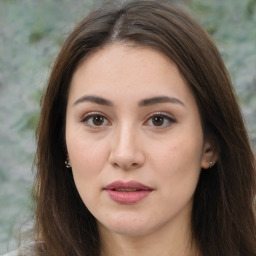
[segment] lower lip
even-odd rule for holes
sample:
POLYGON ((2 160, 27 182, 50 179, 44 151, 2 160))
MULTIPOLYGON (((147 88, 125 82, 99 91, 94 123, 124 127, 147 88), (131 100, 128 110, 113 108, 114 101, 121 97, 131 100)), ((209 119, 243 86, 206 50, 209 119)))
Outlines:
POLYGON ((148 196, 152 191, 153 190, 141 190, 130 192, 123 192, 112 190, 106 190, 106 191, 112 200, 120 204, 134 204, 139 202, 148 196))

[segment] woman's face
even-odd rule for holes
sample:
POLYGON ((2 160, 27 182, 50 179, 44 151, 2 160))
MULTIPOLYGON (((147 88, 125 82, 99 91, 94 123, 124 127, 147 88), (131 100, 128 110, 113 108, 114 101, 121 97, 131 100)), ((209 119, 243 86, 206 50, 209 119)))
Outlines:
POLYGON ((124 235, 143 235, 158 231, 164 228, 181 226, 190 221, 193 196, 198 180, 201 168, 208 168, 209 162, 208 143, 204 142, 199 113, 195 100, 189 88, 176 67, 165 55, 153 49, 123 44, 115 44, 106 46, 88 57, 77 69, 73 76, 69 93, 66 120, 66 140, 68 152, 76 187, 85 205, 97 220, 100 229, 124 235))

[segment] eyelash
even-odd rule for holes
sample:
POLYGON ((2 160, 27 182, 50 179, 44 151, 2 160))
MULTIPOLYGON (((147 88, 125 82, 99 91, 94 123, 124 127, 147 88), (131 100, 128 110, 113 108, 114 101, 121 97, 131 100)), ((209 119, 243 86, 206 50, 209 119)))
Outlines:
MULTIPOLYGON (((111 125, 111 122, 103 114, 96 112, 91 112, 93 113, 89 113, 84 116, 81 121, 83 123, 87 126, 94 129, 99 129, 103 127, 111 125), (102 118, 103 123, 98 125, 92 124, 89 123, 89 122, 91 118, 93 123, 93 118, 97 118, 96 117, 102 118), (107 122, 107 124, 103 124, 106 122, 107 122)), ((176 122, 176 120, 168 115, 161 113, 154 113, 150 115, 143 124, 145 124, 149 123, 151 121, 152 124, 150 125, 148 124, 148 126, 150 126, 154 127, 157 129, 163 129, 170 126, 172 124, 176 122), (165 124, 163 125, 160 124, 159 126, 153 124, 153 118, 161 118, 165 124), (166 123, 167 120, 167 125, 166 123)), ((155 121, 157 121, 156 119, 155 121)))
POLYGON ((157 129, 163 129, 168 127, 172 124, 176 122, 176 120, 170 116, 166 114, 160 113, 154 113, 148 117, 145 123, 148 123, 149 121, 153 122, 153 118, 159 118, 159 117, 163 119, 165 123, 165 125, 159 125, 161 126, 153 125, 149 125, 157 129), (166 123, 167 120, 167 125, 166 123))
MULTIPOLYGON (((108 122, 107 126, 108 125, 112 124, 108 120, 103 114, 95 112, 95 113, 93 112, 91 113, 89 113, 84 116, 81 121, 83 123, 87 126, 94 129, 98 129, 102 127, 102 125, 97 125, 93 124, 95 125, 89 123, 90 119, 98 117, 103 118, 103 122, 107 121, 108 122)), ((93 120, 92 121, 93 123, 93 120)))

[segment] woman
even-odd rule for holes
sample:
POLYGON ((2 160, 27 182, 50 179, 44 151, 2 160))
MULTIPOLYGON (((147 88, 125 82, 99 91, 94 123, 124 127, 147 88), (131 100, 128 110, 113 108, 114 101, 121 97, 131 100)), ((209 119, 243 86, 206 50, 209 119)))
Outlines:
POLYGON ((130 255, 243 256, 256 255, 255 192, 255 161, 227 71, 216 48, 206 33, 184 13, 158 1, 140 1, 127 3, 119 8, 103 8, 94 11, 77 26, 64 44, 54 65, 43 101, 38 133, 37 165, 38 169, 35 187, 36 202, 35 229, 35 255, 105 255, 130 255))

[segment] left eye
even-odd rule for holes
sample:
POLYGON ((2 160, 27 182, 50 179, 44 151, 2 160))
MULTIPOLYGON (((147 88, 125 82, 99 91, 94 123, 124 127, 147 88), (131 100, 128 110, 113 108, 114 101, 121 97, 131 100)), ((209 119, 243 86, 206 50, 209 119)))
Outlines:
POLYGON ((161 114, 156 114, 152 116, 148 119, 146 123, 147 125, 156 127, 163 128, 168 127, 170 124, 175 122, 175 120, 169 116, 161 114))
POLYGON ((85 116, 82 121, 84 123, 88 126, 91 127, 100 127, 105 126, 110 124, 110 123, 107 119, 107 118, 102 115, 98 114, 90 114, 86 116, 85 116))

